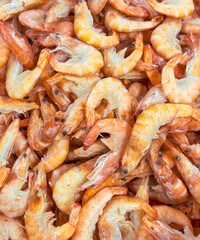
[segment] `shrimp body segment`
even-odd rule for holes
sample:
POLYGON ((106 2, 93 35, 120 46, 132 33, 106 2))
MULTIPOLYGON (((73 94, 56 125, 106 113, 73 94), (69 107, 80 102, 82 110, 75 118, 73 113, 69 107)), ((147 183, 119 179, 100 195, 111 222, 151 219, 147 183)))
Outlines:
POLYGON ((162 16, 158 16, 154 17, 151 21, 131 20, 130 20, 121 13, 116 10, 112 8, 109 8, 106 12, 105 17, 105 21, 108 26, 113 30, 119 32, 124 32, 126 33, 139 31, 143 31, 154 28, 163 20, 163 17, 162 16))
POLYGON ((79 76, 91 75, 97 72, 102 68, 103 64, 103 58, 101 54, 98 50, 93 47, 81 42, 81 41, 75 39, 65 35, 61 35, 56 37, 56 38, 61 46, 61 49, 68 54, 71 55, 72 58, 64 62, 59 62, 56 58, 55 54, 51 51, 49 61, 52 68, 56 71, 68 74, 79 76))
POLYGON ((127 174, 131 172, 138 164, 140 160, 145 154, 149 148, 152 140, 158 137, 158 131, 160 127, 168 123, 177 118, 184 117, 191 117, 199 121, 200 119, 200 113, 195 109, 189 105, 183 104, 169 104, 161 103, 152 106, 148 108, 139 115, 135 124, 134 125, 130 139, 125 152, 122 159, 122 166, 121 170, 122 174, 127 174))
POLYGON ((53 212, 47 212, 47 201, 46 197, 47 191, 47 185, 45 172, 39 167, 39 169, 35 176, 33 185, 31 191, 30 201, 29 206, 25 214, 25 223, 26 231, 30 240, 41 240, 39 239, 48 240, 66 240, 70 238, 73 234, 76 228, 81 206, 78 203, 73 206, 71 212, 69 220, 70 221, 58 227, 53 226, 53 222, 55 221, 53 212))
POLYGON ((92 240, 93 238, 93 232, 94 230, 100 214, 101 214, 104 207, 109 200, 115 195, 123 195, 127 193, 127 189, 126 188, 118 187, 106 187, 100 191, 92 198, 86 203, 83 206, 80 213, 79 219, 76 230, 73 236, 72 235, 72 240, 78 240, 83 239, 92 240))
POLYGON ((111 36, 105 36, 105 34, 99 32, 100 30, 94 28, 93 25, 93 19, 89 9, 88 9, 87 5, 85 1, 80 1, 75 7, 75 13, 74 30, 79 39, 86 43, 91 45, 97 48, 107 48, 118 44, 119 43, 119 39, 118 34, 114 32, 111 36))
POLYGON ((200 63, 200 55, 199 53, 195 53, 194 57, 188 62, 186 68, 186 72, 187 74, 185 78, 180 79, 176 79, 175 76, 174 69, 177 65, 179 63, 184 59, 185 54, 179 54, 177 55, 173 58, 163 67, 162 74, 162 87, 165 94, 168 99, 173 103, 191 103, 196 100, 196 99, 199 95, 200 91, 200 72, 198 69, 198 67, 200 63))
POLYGON ((122 76, 130 72, 136 65, 142 56, 143 52, 143 39, 142 34, 137 34, 136 37, 135 49, 128 57, 124 58, 127 48, 125 48, 121 50, 117 53, 115 47, 109 48, 104 50, 103 53, 104 61, 104 65, 103 69, 107 76, 118 77, 122 76))
MULTIPOLYGON (((100 239, 105 240, 109 239, 111 240, 118 239, 122 239, 121 233, 119 228, 118 223, 121 222, 120 227, 123 227, 123 224, 129 224, 131 229, 131 223, 130 221, 126 221, 124 216, 126 212, 130 212, 136 210, 144 210, 145 213, 151 217, 156 218, 156 214, 155 210, 153 210, 147 202, 142 199, 134 197, 134 198, 127 196, 114 196, 109 202, 104 209, 103 213, 100 217, 98 224, 100 239)), ((133 229, 133 236, 137 234, 133 229)))
POLYGON ((96 84, 88 97, 86 104, 86 112, 87 126, 90 127, 94 125, 95 121, 95 108, 99 106, 100 105, 102 100, 105 99, 108 101, 108 105, 107 109, 110 111, 114 109, 117 116, 117 117, 128 122, 130 122, 133 108, 133 99, 128 92, 128 91, 122 83, 118 80, 114 78, 109 77, 103 79, 96 84))
POLYGON ((2 36, 0 36, 0 47, 1 45, 0 52, 0 69, 5 65, 9 58, 10 54, 10 49, 6 42, 3 40, 2 36))
POLYGON ((184 18, 189 16, 194 10, 194 4, 193 0, 165 0, 161 2, 157 2, 157 0, 146 0, 146 1, 153 9, 162 14, 166 15, 170 17, 177 18, 184 18))
POLYGON ((14 56, 12 54, 9 60, 7 68, 6 85, 6 89, 8 93, 9 96, 13 98, 21 99, 29 93, 34 86, 35 84, 38 80, 39 79, 42 72, 45 68, 47 64, 49 52, 50 51, 48 49, 42 50, 36 67, 34 70, 27 70, 19 74, 20 70, 23 69, 23 68, 14 56))

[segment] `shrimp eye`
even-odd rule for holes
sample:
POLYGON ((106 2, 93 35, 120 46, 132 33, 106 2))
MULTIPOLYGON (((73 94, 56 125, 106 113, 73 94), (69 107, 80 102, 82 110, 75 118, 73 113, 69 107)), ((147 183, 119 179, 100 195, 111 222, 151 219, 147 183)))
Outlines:
POLYGON ((148 158, 145 158, 145 162, 147 163, 148 162, 148 158))
POLYGON ((162 152, 160 150, 158 153, 158 157, 162 157, 162 152))
POLYGON ((60 120, 58 119, 60 118, 56 117, 54 119, 56 122, 60 120))
POLYGON ((180 42, 181 39, 182 38, 178 36, 177 38, 180 42))
POLYGON ((151 227, 152 230, 154 230, 154 227, 151 227))
POLYGON ((140 109, 139 112, 140 115, 143 111, 143 109, 140 109))
POLYGON ((38 169, 36 172, 36 176, 38 173, 38 169))
POLYGON ((55 90, 54 93, 56 95, 58 95, 59 91, 60 90, 55 90))
POLYGON ((178 162, 179 161, 181 160, 180 156, 176 156, 175 158, 178 162))
POLYGON ((189 148, 187 148, 183 151, 186 152, 190 152, 192 150, 189 148))
POLYGON ((123 174, 126 174, 124 175, 128 174, 128 170, 126 168, 123 172, 123 174))
POLYGON ((64 136, 66 136, 67 135, 67 131, 63 131, 62 134, 64 136))
POLYGON ((159 167, 160 166, 162 165, 162 161, 161 160, 157 160, 156 163, 159 167))
POLYGON ((65 119, 63 118, 62 117, 61 122, 65 122, 65 119))
POLYGON ((37 195, 39 191, 37 189, 35 192, 35 195, 37 195))
POLYGON ((24 152, 23 157, 26 158, 27 156, 26 152, 25 154, 24 152))
POLYGON ((47 17, 47 15, 45 13, 43 16, 43 19, 46 19, 47 17))
POLYGON ((196 166, 199 170, 200 168, 200 164, 197 164, 196 166))
POLYGON ((126 178, 121 178, 122 181, 126 181, 126 178))
POLYGON ((43 98, 42 101, 44 103, 48 102, 47 101, 46 98, 43 98))

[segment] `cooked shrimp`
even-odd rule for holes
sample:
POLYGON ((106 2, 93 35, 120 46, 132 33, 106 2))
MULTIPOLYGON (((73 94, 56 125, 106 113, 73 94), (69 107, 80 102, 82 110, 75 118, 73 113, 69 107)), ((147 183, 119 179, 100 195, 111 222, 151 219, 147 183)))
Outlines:
POLYGON ((181 117, 188 117, 190 116, 195 119, 199 121, 200 113, 189 105, 181 104, 168 104, 163 103, 157 104, 152 106, 148 108, 140 114, 133 128, 131 136, 125 152, 122 159, 122 166, 121 171, 123 175, 130 174, 133 169, 137 166, 142 156, 144 156, 146 152, 149 148, 152 140, 153 139, 157 138, 158 131, 160 127, 170 122, 174 119, 181 117), (144 135, 145 132, 145 137, 144 135))
POLYGON ((105 78, 100 81, 95 85, 90 94, 88 97, 86 104, 86 116, 88 129, 94 125, 95 121, 95 108, 100 105, 101 101, 105 98, 107 100, 109 105, 108 105, 107 109, 110 110, 115 110, 117 117, 128 122, 132 121, 131 120, 131 116, 133 109, 135 103, 125 87, 119 80, 112 78, 108 77, 110 78, 105 78))
POLYGON ((147 3, 155 10, 160 13, 165 15, 169 17, 178 18, 183 18, 189 16, 194 10, 194 4, 193 0, 165 0, 161 2, 157 2, 157 0, 146 0, 147 3))
MULTIPOLYGON (((28 147, 28 143, 26 137, 19 131, 14 142, 13 149, 14 152, 17 156, 18 158, 28 147)), ((32 168, 39 163, 39 159, 36 153, 32 150, 31 149, 30 156, 30 167, 32 168)))
POLYGON ((151 144, 150 151, 149 151, 151 159, 150 163, 152 168, 154 172, 154 174, 158 182, 159 183, 165 188, 166 192, 170 199, 175 200, 178 202, 183 202, 187 201, 188 193, 187 189, 182 181, 175 175, 162 158, 162 152, 159 151, 162 145, 166 139, 166 135, 167 133, 166 129, 163 129, 163 130, 160 134, 158 139, 154 139, 151 144))
POLYGON ((92 14, 92 15, 96 15, 100 13, 106 4, 108 0, 89 0, 87 1, 88 5, 88 6, 92 14))
POLYGON ((81 188, 87 188, 92 185, 99 185, 103 183, 119 166, 119 162, 124 153, 125 147, 127 144, 131 133, 131 129, 130 125, 126 122, 120 119, 109 118, 107 119, 102 119, 97 121, 88 134, 84 142, 84 149, 86 149, 92 145, 101 133, 109 133, 111 137, 107 138, 102 138, 101 141, 112 151, 100 156, 95 164, 95 168, 87 175, 88 181, 81 188))
POLYGON ((32 68, 34 64, 34 54, 31 48, 31 45, 30 45, 25 37, 20 35, 14 27, 14 26, 6 22, 1 21, 0 24, 0 32, 4 40, 8 45, 11 50, 16 57, 24 66, 28 68, 32 68))
POLYGON ((6 42, 3 40, 2 36, 0 36, 0 55, 1 53, 0 62, 0 69, 5 65, 9 58, 10 54, 10 49, 6 42))
POLYGON ((130 87, 128 89, 130 95, 137 99, 138 102, 140 102, 144 97, 147 93, 147 89, 146 86, 145 86, 142 84, 138 82, 133 82, 135 83, 132 83, 130 87))
POLYGON ((47 212, 47 196, 46 198, 47 190, 47 184, 45 172, 40 168, 39 168, 38 172, 36 172, 31 191, 30 201, 28 209, 25 214, 25 224, 26 230, 28 237, 32 240, 37 240, 42 239, 47 240, 51 239, 58 240, 65 240, 70 238, 73 234, 76 228, 77 223, 79 216, 81 206, 78 203, 72 206, 69 221, 61 226, 57 227, 54 226, 53 223, 55 221, 53 212, 47 212))
MULTIPOLYGON (((55 54, 51 51, 49 60, 50 64, 54 70, 59 72, 80 76, 90 75, 95 73, 97 72, 102 68, 103 64, 103 58, 101 54, 98 50, 93 47, 88 45, 68 36, 64 35, 57 35, 59 36, 55 36, 60 45, 62 50, 71 56, 71 59, 64 62, 59 62, 56 58, 55 54)), ((56 48, 59 49, 60 47, 56 48)))
POLYGON ((170 59, 176 55, 177 54, 182 52, 181 47, 177 38, 176 37, 179 32, 180 32, 182 24, 180 19, 168 18, 166 18, 160 25, 153 30, 151 37, 151 41, 152 45, 157 52, 158 52, 160 56, 164 57, 166 59, 170 59))
POLYGON ((76 230, 73 236, 72 235, 72 240, 84 239, 91 240, 93 239, 93 233, 94 229, 99 217, 99 215, 101 215, 103 209, 106 204, 113 196, 114 195, 123 195, 127 193, 127 189, 126 188, 118 187, 108 187, 103 189, 99 192, 85 204, 83 206, 80 213, 79 219, 76 230))
POLYGON ((74 29, 75 33, 78 37, 78 38, 84 42, 97 48, 107 48, 118 44, 119 43, 119 39, 118 34, 114 32, 111 36, 105 36, 105 34, 101 33, 100 30, 93 27, 93 19, 91 14, 87 6, 87 3, 83 0, 81 0, 75 7, 75 14, 74 29))
POLYGON ((118 77, 122 76, 126 74, 132 70, 136 65, 142 56, 143 52, 143 38, 141 33, 137 35, 136 34, 136 38, 135 49, 128 57, 124 58, 127 48, 125 48, 121 50, 117 53, 115 47, 109 48, 104 50, 103 53, 104 61, 104 65, 103 70, 107 76, 118 77))
POLYGON ((6 182, 3 187, 0 191, 0 209, 2 213, 9 217, 15 217, 22 216, 25 212, 27 208, 29 199, 31 180, 29 174, 29 184, 28 189, 24 190, 22 190, 22 188, 26 181, 28 175, 28 171, 30 160, 30 152, 31 152, 30 148, 27 148, 27 150, 19 156, 19 157, 15 162, 13 166, 12 170, 6 182))
POLYGON ((183 20, 182 25, 181 32, 186 33, 198 34, 200 30, 200 28, 199 15, 194 12, 192 13, 194 14, 192 14, 188 17, 184 19, 183 20))
POLYGON ((146 214, 154 218, 157 218, 156 213, 150 206, 147 202, 142 199, 134 197, 134 198, 127 196, 115 196, 109 202, 104 209, 103 213, 100 217, 98 222, 98 226, 100 238, 102 240, 108 239, 112 240, 117 239, 122 239, 122 237, 120 229, 123 229, 123 225, 129 225, 130 229, 129 228, 129 234, 133 234, 131 238, 127 236, 127 239, 131 239, 135 237, 136 237, 137 233, 134 231, 134 227, 130 221, 125 220, 124 216, 126 212, 130 212, 136 210, 143 210, 147 213, 146 214), (131 228, 132 231, 130 231, 131 228))
POLYGON ((162 87, 166 97, 168 98, 170 102, 175 103, 192 103, 199 96, 200 90, 200 72, 199 72, 197 67, 200 63, 200 54, 195 52, 195 56, 187 63, 186 70, 186 77, 181 79, 176 79, 175 76, 174 69, 177 65, 179 63, 184 59, 185 55, 184 53, 182 54, 178 54, 174 57, 163 67, 162 74, 162 87))
POLYGON ((53 198, 55 202, 57 207, 63 212, 67 214, 71 213, 70 212, 71 207, 76 201, 80 200, 80 195, 81 187, 86 180, 87 180, 87 176, 91 171, 94 167, 97 158, 94 158, 90 160, 85 162, 78 166, 76 166, 66 171, 57 181, 54 186, 53 191, 53 198))
POLYGON ((15 99, 8 97, 0 96, 0 112, 3 113, 9 113, 14 111, 15 112, 19 113, 23 113, 33 109, 37 109, 39 107, 36 103, 24 100, 22 100, 15 99))
POLYGON ((126 32, 126 33, 130 32, 143 31, 155 28, 163 19, 163 17, 162 16, 158 16, 154 17, 151 21, 147 21, 137 20, 133 18, 133 20, 129 20, 125 15, 112 8, 108 8, 105 15, 105 23, 113 30, 119 32, 126 32))
POLYGON ((0 239, 5 240, 11 239, 12 240, 28 240, 26 233, 24 229, 24 228, 19 220, 11 218, 9 218, 3 215, 0 215, 0 239))
POLYGON ((52 171, 51 175, 48 181, 49 184, 52 189, 53 189, 53 188, 55 185, 58 179, 66 172, 70 169, 76 166, 76 164, 72 163, 70 164, 66 164, 62 165, 56 169, 52 171))
POLYGON ((41 74, 43 70, 46 66, 48 61, 49 49, 45 49, 41 51, 37 65, 33 70, 27 70, 23 72, 21 72, 23 69, 22 65, 15 59, 14 55, 11 55, 7 66, 6 85, 6 89, 8 93, 9 96, 13 98, 21 99, 29 93, 32 89, 40 77, 41 74))
POLYGON ((181 175, 189 190, 191 194, 196 200, 196 201, 200 203, 199 187, 200 183, 200 172, 198 168, 190 162, 188 158, 181 152, 177 149, 175 147, 169 140, 166 140, 165 144, 169 147, 171 151, 174 156, 174 160, 177 167, 181 175))

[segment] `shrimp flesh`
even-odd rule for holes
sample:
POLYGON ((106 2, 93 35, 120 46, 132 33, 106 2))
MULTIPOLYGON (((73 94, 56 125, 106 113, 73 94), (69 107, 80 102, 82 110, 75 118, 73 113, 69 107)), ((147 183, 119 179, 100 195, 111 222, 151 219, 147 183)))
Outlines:
POLYGON ((8 62, 7 68, 6 85, 6 89, 8 93, 9 96, 13 98, 21 99, 29 93, 32 89, 40 77, 41 74, 43 70, 46 66, 48 61, 49 49, 45 49, 41 51, 37 65, 33 70, 27 70, 23 72, 21 72, 23 69, 22 65, 15 59, 14 55, 11 55, 8 62))
POLYGON ((46 198, 47 190, 47 184, 45 172, 39 167, 37 172, 36 172, 31 191, 30 201, 29 206, 25 214, 25 226, 28 237, 32 240, 38 240, 42 239, 47 240, 51 239, 58 240, 66 240, 70 238, 73 234, 76 228, 77 223, 79 216, 81 206, 78 203, 72 206, 71 213, 69 218, 69 222, 66 223, 61 226, 56 227, 52 224, 55 221, 53 212, 47 212, 47 196, 46 198))
POLYGON ((94 158, 90 160, 85 162, 78 166, 76 166, 66 171, 57 181, 54 186, 53 191, 53 198, 55 202, 57 207, 63 212, 69 215, 71 207, 80 197, 79 193, 83 184, 87 179, 87 175, 91 172, 94 167, 97 158, 94 158))
POLYGON ((200 113, 195 109, 189 105, 183 104, 169 104, 161 103, 152 106, 148 108, 139 115, 135 124, 134 125, 130 139, 122 159, 122 164, 121 171, 123 175, 130 174, 133 169, 137 166, 140 160, 145 154, 149 148, 152 140, 158 137, 157 135, 160 127, 170 122, 174 119, 182 117, 191 117, 199 121, 200 113), (144 135, 145 132, 145 137, 144 135))
POLYGON ((0 215, 0 239, 5 240, 10 240, 8 239, 17 240, 28 240, 26 233, 20 221, 16 219, 10 218, 3 215, 0 215))
POLYGON ((29 174, 29 180, 28 187, 26 190, 22 190, 22 188, 26 181, 28 174, 28 170, 30 162, 30 155, 31 149, 27 148, 25 152, 21 154, 14 164, 10 174, 6 182, 3 187, 0 191, 0 209, 2 213, 9 217, 15 217, 22 216, 25 212, 27 208, 30 192, 31 178, 29 174))
POLYGON ((130 225, 132 225, 130 221, 125 220, 124 216, 126 212, 129 212, 137 210, 144 210, 146 214, 153 218, 157 218, 156 213, 150 206, 147 202, 142 199, 134 197, 134 198, 127 196, 116 196, 112 198, 112 199, 106 206, 103 211, 103 213, 100 217, 98 223, 99 235, 101 240, 109 239, 111 240, 118 239, 122 239, 120 228, 123 232, 123 228, 128 226, 133 229, 132 230, 131 232, 129 228, 129 233, 127 234, 133 234, 131 238, 127 236, 126 235, 127 239, 135 239, 134 237, 138 234, 134 231, 134 227, 130 225))
POLYGON ((162 74, 162 87, 166 97, 168 98, 170 102, 175 103, 191 103, 196 100, 196 99, 199 95, 200 91, 200 73, 198 70, 197 66, 199 66, 200 62, 200 54, 196 52, 193 58, 187 63, 186 70, 186 77, 181 79, 176 79, 175 76, 174 69, 177 65, 179 63, 184 59, 185 55, 184 53, 182 54, 178 54, 174 57, 163 67, 162 74))
POLYGON ((160 24, 163 19, 164 18, 160 15, 155 17, 150 21, 146 21, 138 20, 133 18, 133 20, 129 20, 125 15, 112 8, 108 8, 105 15, 105 23, 113 30, 118 32, 131 33, 129 32, 143 31, 155 28, 158 24, 160 24))
POLYGON ((106 119, 102 119, 97 121, 88 134, 84 142, 84 150, 90 147, 101 133, 109 133, 111 137, 107 138, 101 138, 101 141, 112 151, 100 156, 95 164, 95 167, 87 177, 88 181, 81 188, 87 188, 92 185, 99 185, 103 183, 119 166, 119 162, 123 155, 124 151, 129 139, 131 132, 131 128, 129 124, 121 119, 108 118, 106 119))
POLYGON ((0 47, 1 45, 0 52, 0 56, 1 54, 0 61, 0 69, 2 69, 4 65, 5 65, 9 58, 10 54, 10 49, 6 42, 4 41, 1 35, 0 36, 0 47))
POLYGON ((87 3, 90 10, 93 16, 94 15, 98 15, 102 10, 106 4, 108 0, 88 0, 87 3))
POLYGON ((105 34, 101 33, 100 30, 93 27, 93 19, 91 14, 87 6, 87 3, 83 0, 82 1, 78 3, 75 7, 75 13, 74 30, 79 39, 88 44, 94 46, 92 47, 101 48, 106 48, 111 47, 118 44, 119 43, 119 39, 118 34, 114 32, 111 36, 105 36, 105 34))
POLYGON ((99 217, 99 215, 101 215, 103 209, 107 202, 115 195, 124 195, 128 192, 126 188, 118 187, 107 187, 98 192, 97 194, 86 203, 83 206, 81 210, 76 230, 73 236, 72 235, 72 240, 84 239, 91 240, 93 239, 93 233, 94 229, 99 217), (85 215, 86 216, 88 217, 86 219, 85 215))
POLYGON ((94 125, 95 121, 95 108, 99 106, 102 100, 105 99, 107 100, 109 104, 107 108, 110 112, 110 110, 115 110, 115 112, 118 118, 126 121, 129 122, 131 121, 131 116, 134 106, 133 98, 132 98, 123 84, 119 80, 109 77, 103 79, 96 84, 89 95, 86 104, 86 116, 88 129, 94 125))
MULTIPOLYGON (((56 58, 55 54, 51 51, 49 61, 52 68, 56 71, 68 74, 79 76, 91 75, 97 72, 102 68, 103 64, 103 58, 101 54, 98 50, 93 47, 81 42, 81 41, 75 39, 65 35, 59 35, 54 37, 57 39, 57 40, 61 47, 58 47, 57 50, 60 48, 66 53, 70 55, 71 57, 72 58, 64 62, 59 62, 56 58)), ((50 36, 52 35, 51 33, 50 36)))
POLYGON ((194 10, 194 4, 193 0, 164 0, 161 2, 157 2, 157 0, 146 0, 147 3, 155 10, 161 14, 163 14, 169 17, 176 18, 181 18, 188 17, 194 10))
POLYGON ((104 50, 103 53, 104 61, 104 65, 103 70, 107 76, 115 77, 119 77, 124 75, 128 73, 132 70, 133 70, 136 65, 142 56, 143 52, 143 38, 141 33, 137 35, 136 34, 136 38, 135 49, 128 57, 124 58, 127 48, 125 48, 121 50, 117 53, 115 47, 109 48, 104 50))
POLYGON ((142 84, 138 82, 133 82, 135 83, 132 83, 130 87, 128 89, 130 95, 137 99, 138 102, 140 102, 144 97, 147 93, 147 89, 146 86, 145 86, 142 84))

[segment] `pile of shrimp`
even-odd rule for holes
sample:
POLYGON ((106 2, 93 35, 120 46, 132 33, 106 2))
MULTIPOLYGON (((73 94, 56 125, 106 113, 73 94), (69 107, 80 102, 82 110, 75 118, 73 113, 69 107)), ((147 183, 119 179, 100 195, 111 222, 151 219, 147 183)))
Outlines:
POLYGON ((0 0, 0 239, 5 240, 137 240, 200 240, 200 2, 195 0, 35 0, 0 0))

